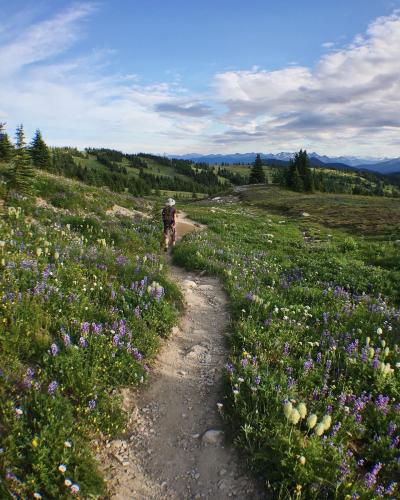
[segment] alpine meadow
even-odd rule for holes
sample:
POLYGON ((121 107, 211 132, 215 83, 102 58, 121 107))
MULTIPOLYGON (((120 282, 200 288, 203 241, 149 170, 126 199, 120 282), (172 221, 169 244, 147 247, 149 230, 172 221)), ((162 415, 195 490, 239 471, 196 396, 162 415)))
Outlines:
POLYGON ((176 0, 169 2, 59 2, 22 0, 1 7, 0 40, 0 499, 188 499, 367 500, 400 497, 400 5, 399 1, 339 0, 332 6, 315 2, 230 1, 193 3, 176 0))

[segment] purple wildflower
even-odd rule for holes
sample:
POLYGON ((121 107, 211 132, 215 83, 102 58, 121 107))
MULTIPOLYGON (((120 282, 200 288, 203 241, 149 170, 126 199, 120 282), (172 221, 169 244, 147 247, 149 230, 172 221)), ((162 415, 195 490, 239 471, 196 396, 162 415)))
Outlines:
POLYGON ((48 394, 50 395, 54 395, 59 385, 57 381, 53 381, 49 384, 48 389, 48 394))
POLYGON ((259 385, 261 381, 261 377, 258 375, 257 375, 254 381, 255 384, 258 385, 259 385))
POLYGON ((92 330, 94 334, 99 335, 101 332, 103 327, 101 323, 96 324, 96 323, 93 322, 92 325, 92 330))
POLYGON ((234 368, 232 364, 231 363, 227 363, 226 365, 226 369, 228 373, 232 374, 234 372, 234 368))
POLYGON ((52 343, 50 347, 49 353, 53 356, 56 356, 58 354, 59 350, 58 345, 56 343, 52 343))
POLYGON ((94 410, 96 407, 96 401, 97 400, 93 399, 89 401, 88 406, 90 410, 94 410))
POLYGON ((288 342, 285 342, 284 347, 283 355, 286 356, 290 355, 289 354, 289 351, 290 347, 288 342))
POLYGON ((243 358, 241 361, 242 366, 247 366, 248 364, 248 360, 247 358, 243 358))
POLYGON ((87 334, 89 333, 90 326, 89 322, 83 322, 81 325, 81 332, 87 334))
POLYGON ((388 406, 390 399, 388 396, 385 396, 381 394, 376 398, 375 404, 378 410, 382 413, 386 415, 388 412, 389 411, 388 406))
POLYGON ((313 361, 310 357, 306 362, 305 360, 303 367, 305 375, 306 374, 312 369, 313 365, 313 361))
POLYGON ((80 337, 79 342, 80 347, 82 348, 86 348, 88 345, 87 341, 85 337, 80 337))
POLYGON ((71 344, 71 339, 69 334, 68 333, 64 333, 63 336, 63 340, 65 347, 69 347, 71 344))
POLYGON ((118 347, 120 340, 120 338, 118 334, 116 334, 113 336, 113 340, 112 342, 114 347, 118 347))

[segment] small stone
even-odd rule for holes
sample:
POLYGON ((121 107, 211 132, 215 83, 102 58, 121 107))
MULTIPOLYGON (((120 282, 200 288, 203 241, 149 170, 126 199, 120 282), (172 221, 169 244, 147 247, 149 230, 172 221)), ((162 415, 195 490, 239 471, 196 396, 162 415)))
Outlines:
POLYGON ((302 212, 301 215, 303 217, 310 217, 310 214, 306 212, 302 212))
POLYGON ((184 282, 184 286, 188 287, 189 288, 196 288, 197 286, 197 285, 194 281, 190 280, 185 280, 184 282))
POLYGON ((204 285, 200 285, 197 287, 201 290, 212 290, 215 288, 211 285, 207 284, 202 284, 204 285))
POLYGON ((130 462, 129 461, 125 461, 121 464, 125 467, 128 466, 130 462))
POLYGON ((200 477, 200 473, 196 473, 194 476, 194 477, 197 481, 200 477))
POLYGON ((224 432, 221 430, 214 429, 210 429, 205 432, 202 437, 202 442, 205 444, 218 445, 222 444, 222 443, 224 439, 224 432))
POLYGON ((179 370, 177 373, 180 375, 185 376, 186 374, 186 372, 182 370, 179 370))
POLYGON ((227 473, 226 469, 221 469, 219 473, 220 476, 222 476, 226 474, 227 473))

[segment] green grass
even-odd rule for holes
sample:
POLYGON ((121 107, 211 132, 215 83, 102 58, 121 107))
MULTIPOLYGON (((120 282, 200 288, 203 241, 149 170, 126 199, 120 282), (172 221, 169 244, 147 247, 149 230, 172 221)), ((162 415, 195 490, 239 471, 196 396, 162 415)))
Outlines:
MULTIPOLYGON (((184 208, 192 218, 208 225, 207 231, 187 236, 174 252, 175 261, 189 269, 205 270, 222 278, 230 298, 233 321, 229 338, 231 358, 226 368, 225 396, 221 412, 230 426, 234 439, 256 475, 264 479, 268 493, 272 498, 315 499, 348 498, 376 498, 382 489, 390 496, 398 497, 398 488, 391 483, 398 480, 398 445, 400 422, 400 348, 400 256, 399 247, 388 239, 377 242, 337 229, 327 228, 315 220, 312 224, 299 219, 297 210, 308 208, 301 195, 290 195, 290 205, 297 207, 291 217, 281 215, 277 206, 266 196, 272 194, 289 199, 284 191, 255 189, 247 193, 247 203, 233 205, 193 204, 184 208), (383 465, 373 484, 367 484, 368 475, 379 462, 383 465), (307 421, 311 414, 316 415, 317 425, 307 421), (305 240, 304 223, 308 228, 305 240)), ((345 198, 349 207, 344 228, 360 218, 359 198, 353 197, 355 211, 349 198, 345 198)), ((381 238, 389 232, 381 226, 381 238)), ((316 196, 311 207, 318 207, 316 196)))
POLYGON ((281 214, 299 220, 303 212, 309 213, 306 224, 312 221, 331 228, 340 228, 352 234, 378 238, 400 239, 400 203, 398 199, 394 198, 367 196, 357 196, 342 194, 319 193, 311 194, 300 194, 273 186, 263 186, 244 191, 241 195, 243 201, 257 207, 263 208, 271 212, 281 214))
POLYGON ((0 498, 33 498, 34 492, 45 498, 71 498, 71 491, 63 482, 67 478, 80 487, 80 498, 90 498, 104 493, 104 484, 91 453, 91 439, 100 436, 113 437, 124 429, 125 418, 118 393, 120 387, 137 384, 147 377, 148 367, 157 351, 161 338, 167 336, 178 315, 182 298, 175 285, 168 280, 164 261, 159 252, 162 231, 159 220, 107 216, 106 210, 115 204, 149 212, 156 208, 153 203, 124 194, 111 193, 108 189, 89 187, 81 183, 38 171, 35 182, 36 194, 47 201, 47 206, 37 206, 35 199, 15 197, 10 200, 0 224, 0 305, 1 311, 0 334, 0 498), (59 470, 60 465, 67 467, 64 473, 59 470))

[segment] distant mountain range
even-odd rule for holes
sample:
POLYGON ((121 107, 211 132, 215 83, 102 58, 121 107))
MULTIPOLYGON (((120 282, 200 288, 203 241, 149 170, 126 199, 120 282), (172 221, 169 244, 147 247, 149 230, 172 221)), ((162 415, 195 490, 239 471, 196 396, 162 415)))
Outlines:
MULTIPOLYGON (((330 157, 313 152, 309 154, 311 162, 314 166, 337 168, 351 168, 359 170, 367 170, 377 172, 383 174, 390 174, 400 172, 400 157, 391 159, 389 158, 344 156, 330 157)), ((202 154, 169 155, 173 158, 186 159, 198 162, 203 162, 211 164, 228 163, 230 164, 241 163, 249 164, 254 162, 257 153, 216 154, 200 155, 202 154)), ((287 152, 281 152, 276 154, 268 153, 261 153, 262 160, 270 160, 271 164, 283 166, 293 157, 293 153, 287 152)))

